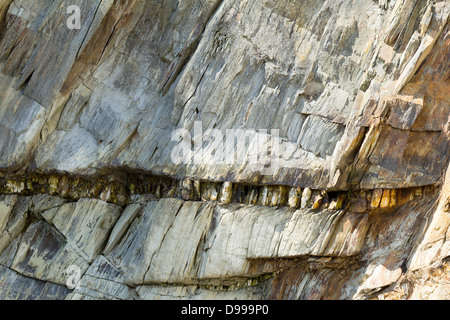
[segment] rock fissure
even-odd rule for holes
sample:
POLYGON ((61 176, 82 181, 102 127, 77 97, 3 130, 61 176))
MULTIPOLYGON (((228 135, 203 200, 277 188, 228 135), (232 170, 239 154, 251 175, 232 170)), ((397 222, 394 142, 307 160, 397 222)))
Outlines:
POLYGON ((153 195, 155 199, 170 198, 178 198, 187 201, 211 201, 225 204, 236 203, 271 207, 286 206, 293 208, 323 210, 327 209, 334 210, 349 209, 362 213, 366 211, 402 205, 417 199, 435 194, 439 190, 440 184, 414 188, 338 191, 312 190, 308 188, 303 189, 298 187, 250 185, 246 183, 212 182, 185 179, 179 180, 172 178, 159 176, 129 175, 122 173, 120 181, 115 176, 106 176, 93 180, 85 178, 61 175, 31 174, 22 178, 0 178, 0 194, 8 194, 27 195, 44 194, 55 195, 76 201, 82 198, 89 198, 98 199, 123 206, 131 203, 133 195, 153 195))

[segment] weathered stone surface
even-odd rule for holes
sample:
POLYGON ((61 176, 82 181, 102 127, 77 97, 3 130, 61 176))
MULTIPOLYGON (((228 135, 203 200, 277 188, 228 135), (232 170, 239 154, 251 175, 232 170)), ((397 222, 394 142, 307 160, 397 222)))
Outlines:
POLYGON ((46 281, 65 286, 67 279, 67 271, 69 267, 73 265, 78 267, 81 271, 86 270, 89 266, 87 262, 75 247, 66 242, 64 238, 55 228, 43 221, 40 221, 29 226, 22 238, 16 252, 10 268, 25 276, 46 281))
POLYGON ((367 209, 368 207, 367 200, 363 198, 358 198, 358 200, 356 201, 351 209, 353 212, 364 213, 367 209))
POLYGON ((69 293, 69 291, 65 286, 57 285, 52 283, 25 277, 10 269, 0 266, 0 299, 3 300, 64 300, 69 293))
POLYGON ((125 278, 122 273, 113 266, 110 262, 106 260, 104 256, 99 256, 89 267, 86 272, 80 280, 77 287, 65 298, 68 300, 83 300, 87 298, 98 300, 134 300, 137 296, 136 292, 125 284, 125 278))
POLYGON ((142 212, 142 206, 138 204, 133 204, 128 206, 127 206, 116 223, 111 233, 107 244, 103 252, 107 254, 116 246, 137 216, 142 212))
MULTIPOLYGON (((225 207, 210 204, 204 205, 188 202, 183 204, 178 200, 161 200, 158 204, 150 203, 144 210, 142 217, 135 220, 119 245, 107 256, 125 275, 130 283, 136 284, 169 283, 181 283, 192 284, 199 279, 215 279, 219 284, 222 279, 237 277, 245 278, 259 276, 249 271, 249 259, 277 259, 309 255, 326 255, 330 239, 344 232, 354 232, 356 236, 364 238, 365 230, 351 231, 356 225, 344 230, 339 230, 339 225, 343 212, 325 212, 318 213, 311 211, 255 207, 255 209, 243 208, 233 205, 225 207), (198 212, 192 215, 193 210, 198 212)), ((342 241, 334 244, 333 252, 337 250, 351 255, 360 251, 360 246, 354 246, 351 242, 360 240, 343 237, 342 241)))
POLYGON ((6 224, 4 224, 3 229, 0 234, 0 253, 4 253, 3 252, 23 230, 26 226, 27 220, 29 215, 28 212, 28 207, 30 202, 30 198, 19 198, 15 204, 12 211, 10 213, 6 224))
POLYGON ((383 190, 381 189, 375 189, 372 194, 371 199, 371 206, 372 208, 376 208, 380 206, 381 201, 383 194, 383 190))
POLYGON ((61 206, 67 202, 66 200, 59 197, 49 196, 50 195, 40 194, 42 195, 37 195, 31 198, 30 205, 29 203, 29 208, 30 212, 37 214, 42 214, 47 211, 51 209, 56 208, 61 206))
POLYGON ((312 191, 308 186, 305 190, 304 188, 301 199, 301 208, 303 209, 308 207, 309 206, 312 193, 312 191))
MULTIPOLYGON (((309 278, 308 285, 299 287, 294 283, 288 284, 297 290, 284 297, 313 297, 308 292, 324 274, 320 272, 321 268, 346 268, 345 264, 353 265, 355 255, 363 255, 371 266, 365 273, 371 276, 367 282, 355 265, 347 278, 339 278, 339 285, 360 284, 339 297, 365 297, 396 281, 400 276, 382 271, 399 269, 409 251, 411 233, 420 223, 420 218, 434 203, 426 198, 422 208, 411 202, 389 215, 350 213, 343 211, 309 210, 271 207, 245 206, 232 204, 224 206, 215 203, 189 202, 173 199, 164 199, 157 202, 151 201, 143 207, 142 215, 136 214, 141 205, 133 205, 126 209, 122 219, 112 231, 107 247, 114 248, 105 256, 99 256, 88 267, 88 257, 81 246, 75 245, 71 236, 67 238, 55 228, 44 221, 32 224, 22 236, 13 241, 0 258, 0 263, 23 275, 64 285, 67 280, 67 268, 72 265, 78 266, 82 272, 78 288, 69 295, 67 299, 127 299, 152 298, 156 299, 185 298, 200 299, 238 297, 245 299, 266 298, 272 295, 284 295, 276 284, 280 281, 286 281, 270 275, 284 264, 295 269, 305 263, 311 266, 317 264, 318 272, 303 276, 309 278), (378 244, 384 241, 392 243, 387 252, 393 248, 403 254, 393 259, 385 256, 386 248, 378 244), (303 257, 317 257, 308 263, 303 257), (174 284, 169 291, 163 284, 174 284), (223 293, 221 285, 231 289, 223 293), (264 280, 260 277, 265 274, 270 276, 264 280), (131 287, 139 286, 135 293, 131 287), (333 259, 344 259, 336 263, 333 259)), ((47 210, 41 215, 57 225, 55 217, 69 215, 86 207, 87 201, 82 199, 76 204, 67 203, 47 210)), ((111 209, 104 205, 92 206, 92 211, 105 214, 111 209)), ((324 291, 328 282, 323 279, 322 286, 324 291)))
MULTIPOLYGON (((401 13, 402 18, 394 23, 391 17, 368 1, 357 5, 344 2, 327 2, 318 7, 311 2, 291 4, 287 10, 283 4, 254 2, 250 5, 232 0, 208 2, 189 9, 193 1, 181 6, 174 3, 152 6, 142 1, 128 1, 121 3, 79 1, 85 22, 81 30, 68 32, 64 27, 56 29, 55 24, 46 25, 43 32, 56 35, 48 40, 37 31, 45 21, 63 21, 66 16, 62 9, 49 4, 27 4, 17 0, 12 2, 7 19, 10 25, 3 41, 7 71, 3 82, 8 99, 3 105, 18 103, 15 113, 27 139, 17 140, 22 131, 14 124, 14 131, 7 126, 15 121, 4 117, 4 142, 3 161, 5 168, 17 167, 33 155, 35 168, 93 174, 93 167, 123 165, 165 173, 186 175, 217 180, 227 175, 249 181, 257 177, 257 173, 247 170, 237 175, 240 166, 177 166, 170 160, 171 134, 176 128, 192 129, 191 111, 199 110, 197 119, 210 127, 225 131, 243 123, 250 129, 279 129, 283 139, 281 143, 282 161, 291 174, 274 177, 273 181, 318 187, 327 185, 328 170, 332 169, 330 157, 338 158, 346 149, 335 148, 339 144, 345 146, 347 122, 354 119, 351 110, 358 101, 354 83, 362 80, 378 49, 375 40, 383 25, 391 24, 390 30, 397 30, 410 11, 419 11, 412 3, 406 8, 381 7, 401 13), (164 36, 144 24, 144 16, 136 12, 146 13, 160 23, 164 36), (223 89, 239 84, 240 94, 227 95, 223 89), (11 85, 18 76, 24 88, 23 93, 11 85), (243 105, 242 113, 232 116, 232 106, 243 105), (315 174, 314 185, 307 178, 318 167, 322 174, 315 174), (281 23, 266 25, 264 18, 269 16, 281 23), (23 55, 31 46, 36 46, 35 54, 23 55), (153 110, 149 121, 143 116, 146 109, 153 110), (55 74, 44 65, 60 66, 55 74), (13 68, 21 64, 25 72, 21 75, 13 68), (41 130, 44 138, 34 151, 41 130), (268 44, 266 34, 277 34, 268 44), (271 110, 264 106, 275 104, 282 106, 271 110), (347 21, 340 16, 341 11, 351 19, 347 21), (176 9, 175 14, 170 20, 164 19, 176 9), (120 28, 113 27, 121 19, 120 28), (53 80, 37 81, 38 77, 53 80), (339 56, 340 64, 333 63, 339 56), (43 20, 36 12, 42 12, 43 20), (26 110, 26 118, 20 115, 26 110), (38 65, 38 60, 47 62, 38 65)), ((434 39, 427 48, 437 46, 446 20, 446 6, 438 2, 433 9, 435 13, 421 16, 423 34, 434 39)), ((411 126, 421 109, 413 107, 410 118, 395 120, 392 112, 390 123, 404 121, 403 129, 411 126)), ((382 63, 390 63, 384 58, 373 67, 378 79, 391 77, 382 67, 382 63)), ((423 54, 417 59, 410 57, 410 64, 419 67, 423 54)), ((404 75, 399 81, 407 84, 409 77, 404 75)), ((397 61, 400 51, 388 60, 397 61)), ((369 85, 366 95, 377 89, 369 85)), ((429 180, 436 181, 437 177, 432 173, 429 180)), ((407 177, 414 177, 409 171, 407 177)))
POLYGON ((86 256, 89 261, 93 261, 101 251, 110 233, 112 228, 119 218, 122 211, 121 207, 101 201, 89 199, 82 199, 77 202, 76 206, 64 207, 59 208, 49 220, 72 244, 77 246, 86 256))
POLYGON ((0 0, 0 299, 448 299, 449 226, 450 90, 449 82, 450 34, 449 1, 387 0, 336 1, 220 0, 207 1, 73 0, 82 12, 81 29, 67 29, 67 3, 63 1, 0 0), (78 267, 80 280, 75 291, 66 288, 70 267, 78 267), (255 142, 262 142, 254 155, 255 142))
POLYGON ((178 211, 182 205, 182 201, 162 200, 159 202, 149 202, 143 209, 142 215, 133 222, 128 231, 117 246, 106 257, 123 272, 127 278, 127 282, 131 284, 137 284, 142 283, 154 253, 159 247, 168 227, 173 223, 174 216, 178 211), (153 211, 163 213, 152 215, 153 211), (148 232, 154 226, 154 232, 148 232))
POLYGON ((389 207, 391 198, 391 190, 387 189, 386 189, 382 191, 384 192, 383 193, 381 198, 380 205, 381 208, 385 208, 389 207))
POLYGON ((231 182, 225 182, 222 187, 222 188, 220 192, 220 202, 226 204, 227 204, 231 203, 232 199, 232 194, 233 186, 231 182))
POLYGON ((196 286, 185 286, 181 287, 172 286, 168 287, 148 286, 141 286, 136 289, 140 298, 146 300, 221 300, 261 300, 264 296, 260 288, 245 288, 237 290, 225 291, 217 289, 213 290, 196 286))
POLYGON ((300 202, 301 196, 301 189, 299 188, 290 188, 289 195, 288 203, 289 207, 293 208, 297 208, 300 202))
POLYGON ((1 202, 0 203, 0 232, 2 232, 5 228, 8 221, 11 213, 15 204, 17 201, 18 197, 16 196, 2 196, 0 199, 3 198, 1 202))

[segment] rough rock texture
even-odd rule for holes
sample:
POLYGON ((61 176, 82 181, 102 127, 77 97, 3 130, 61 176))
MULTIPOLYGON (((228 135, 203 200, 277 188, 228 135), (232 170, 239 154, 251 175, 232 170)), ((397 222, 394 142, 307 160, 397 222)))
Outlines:
POLYGON ((184 0, 94 0, 53 1, 0 0, 0 299, 445 299, 450 297, 449 271, 450 243, 450 46, 449 1, 432 0, 319 0, 184 0), (220 144, 197 135, 199 121, 203 134, 213 129, 225 136, 232 128, 263 140, 265 162, 255 166, 244 139, 220 144), (68 30, 68 5, 78 5, 82 11, 81 29, 68 30), (185 139, 173 139, 174 132, 191 133, 188 147, 184 146, 185 139), (221 161, 231 147, 238 151, 234 162, 221 161), (173 150, 187 150, 180 162, 173 161, 173 150))

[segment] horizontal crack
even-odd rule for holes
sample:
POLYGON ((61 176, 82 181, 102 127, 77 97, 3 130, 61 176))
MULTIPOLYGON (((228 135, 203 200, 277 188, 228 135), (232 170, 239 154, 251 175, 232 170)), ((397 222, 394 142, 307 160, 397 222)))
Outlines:
MULTIPOLYGON (((0 267, 5 269, 21 277, 32 280, 38 282, 42 283, 49 284, 60 287, 67 288, 67 287, 59 283, 47 280, 40 279, 32 276, 23 274, 20 272, 14 269, 9 268, 2 265, 0 265, 0 267)), ((66 290, 69 292, 69 289, 66 290)))
POLYGON ((141 285, 137 285, 140 287, 161 286, 164 287, 188 287, 195 286, 199 288, 204 289, 211 291, 220 291, 225 292, 236 291, 245 288, 250 288, 256 286, 261 283, 271 279, 275 277, 275 272, 267 272, 256 276, 242 276, 226 278, 216 278, 200 279, 194 280, 187 282, 172 282, 168 283, 154 282, 147 282, 141 285))
POLYGON ((154 201, 165 198, 177 198, 187 201, 210 201, 227 205, 232 203, 250 205, 277 207, 284 207, 321 210, 349 210, 360 213, 381 208, 388 208, 397 206, 435 194, 439 190, 440 184, 400 189, 386 189, 339 191, 328 192, 324 190, 276 185, 254 185, 246 183, 216 182, 185 179, 178 179, 166 176, 120 171, 119 173, 91 179, 60 174, 29 174, 19 177, 6 177, 0 178, 0 194, 16 194, 26 196, 41 194, 48 194, 75 201, 84 198, 93 198, 124 206, 134 202, 137 195, 149 195, 154 201))

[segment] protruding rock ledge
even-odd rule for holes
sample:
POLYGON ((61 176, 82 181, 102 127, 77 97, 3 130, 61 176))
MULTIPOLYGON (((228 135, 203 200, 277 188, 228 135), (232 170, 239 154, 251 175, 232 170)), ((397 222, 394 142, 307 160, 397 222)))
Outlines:
POLYGON ((156 199, 169 198, 177 198, 187 201, 208 201, 219 202, 223 204, 239 203, 243 204, 276 207, 284 207, 320 210, 340 210, 344 209, 359 213, 377 209, 384 209, 402 205, 421 198, 425 195, 433 195, 438 189, 438 185, 401 189, 383 189, 334 192, 328 192, 324 190, 313 190, 309 187, 305 188, 285 186, 255 185, 241 183, 200 181, 187 178, 180 180, 169 177, 137 174, 128 176, 120 181, 111 176, 90 180, 79 177, 72 177, 64 175, 42 175, 32 174, 25 177, 0 179, 0 194, 15 194, 22 195, 45 194, 55 195, 72 200, 78 200, 82 198, 93 198, 120 205, 127 205, 131 203, 131 196, 141 194, 147 194, 152 196, 156 199))

